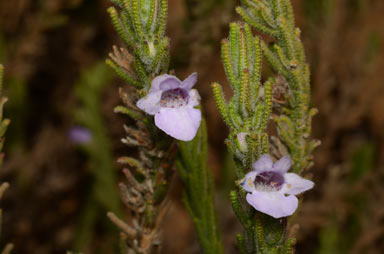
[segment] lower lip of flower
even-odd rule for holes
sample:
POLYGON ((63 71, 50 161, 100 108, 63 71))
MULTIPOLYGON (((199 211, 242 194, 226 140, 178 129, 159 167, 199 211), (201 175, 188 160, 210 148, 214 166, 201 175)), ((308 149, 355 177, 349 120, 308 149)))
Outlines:
POLYGON ((270 192, 277 191, 281 190, 282 187, 285 182, 284 177, 281 173, 272 171, 268 171, 258 174, 255 178, 254 184, 256 189, 256 190, 264 192, 270 192))
POLYGON ((171 89, 164 92, 162 94, 160 102, 160 106, 170 108, 178 108, 184 106, 188 104, 189 96, 188 92, 184 89, 180 88, 174 88, 176 89, 171 89))

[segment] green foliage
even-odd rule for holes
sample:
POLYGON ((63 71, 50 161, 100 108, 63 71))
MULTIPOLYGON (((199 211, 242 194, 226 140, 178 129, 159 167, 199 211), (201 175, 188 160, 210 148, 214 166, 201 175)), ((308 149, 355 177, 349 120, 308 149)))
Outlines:
POLYGON ((339 252, 341 251, 338 245, 340 233, 338 227, 337 229, 337 224, 335 218, 329 218, 328 223, 322 230, 319 235, 319 248, 317 252, 318 254, 322 254, 345 253, 343 252, 339 252))
POLYGON ((123 170, 128 184, 121 183, 119 186, 122 199, 125 205, 129 209, 131 222, 134 228, 127 224, 112 213, 107 214, 113 223, 123 231, 121 249, 122 253, 157 253, 161 247, 161 240, 159 226, 168 208, 166 200, 167 191, 173 174, 173 168, 176 152, 174 141, 154 126, 153 117, 147 115, 136 107, 137 98, 143 96, 149 91, 152 79, 163 73, 168 73, 169 63, 169 40, 165 35, 166 22, 168 9, 166 0, 113 0, 116 6, 108 9, 113 24, 118 34, 125 43, 127 49, 114 47, 107 64, 111 66, 121 78, 131 85, 130 91, 126 93, 120 90, 120 95, 124 105, 115 107, 115 112, 124 114, 135 120, 136 127, 124 126, 126 135, 121 141, 128 146, 136 148, 139 159, 127 156, 119 158, 117 161, 130 167, 123 170))
POLYGON ((128 48, 130 53, 119 57, 118 55, 112 56, 113 61, 106 62, 116 71, 116 73, 121 77, 132 85, 149 90, 152 77, 156 76, 168 70, 169 58, 169 40, 165 35, 166 22, 168 9, 167 4, 167 0, 112 0, 119 8, 109 7, 108 12, 116 31, 128 48))
POLYGON ((304 11, 303 14, 307 17, 305 18, 309 21, 308 23, 313 25, 325 20, 331 13, 332 9, 332 1, 330 0, 314 0, 310 1, 304 1, 303 3, 303 7, 304 11))
POLYGON ((214 205, 214 185, 211 171, 210 170, 207 165, 208 154, 207 135, 205 121, 203 120, 196 136, 191 142, 179 142, 179 157, 176 163, 177 165, 178 171, 184 183, 184 189, 183 200, 186 208, 194 223, 203 253, 218 254, 223 253, 221 242, 214 205))
POLYGON ((93 233, 96 221, 98 217, 104 217, 106 211, 113 211, 118 213, 121 211, 118 190, 116 186, 117 177, 113 157, 112 147, 101 111, 101 101, 102 91, 111 79, 111 75, 106 66, 102 63, 98 63, 82 73, 81 77, 75 84, 75 94, 81 105, 74 111, 76 123, 89 129, 92 134, 92 138, 90 142, 82 147, 88 155, 89 167, 93 177, 93 181, 86 201, 83 208, 83 213, 81 217, 74 247, 76 251, 82 248, 88 243, 93 233))
POLYGON ((259 1, 243 0, 243 6, 238 8, 237 11, 246 22, 260 31, 270 35, 276 40, 269 46, 262 42, 262 50, 272 68, 276 71, 277 74, 282 76, 289 86, 289 91, 285 103, 281 106, 284 113, 273 117, 276 124, 279 135, 282 141, 286 146, 293 161, 293 172, 299 173, 308 168, 312 165, 312 152, 315 147, 319 145, 318 141, 309 140, 311 129, 311 120, 317 110, 310 108, 310 77, 308 64, 306 62, 304 49, 300 39, 300 30, 295 27, 293 14, 291 4, 289 0, 269 0, 259 1), (260 27, 266 27, 268 32, 262 30, 260 27))
MULTIPOLYGON (((125 43, 128 50, 115 47, 107 62, 116 72, 122 78, 134 87, 137 93, 120 93, 125 105, 116 107, 115 112, 125 114, 136 121, 137 128, 125 127, 127 137, 122 140, 127 145, 137 147, 140 155, 140 160, 130 157, 122 157, 118 161, 129 166, 132 170, 125 170, 127 180, 131 186, 122 186, 122 197, 128 207, 133 213, 133 224, 137 224, 138 230, 133 229, 128 232, 134 232, 127 241, 128 248, 136 252, 148 253, 159 245, 158 224, 165 210, 164 201, 172 174, 171 170, 174 162, 175 143, 155 127, 152 119, 136 108, 137 95, 143 96, 149 91, 151 80, 160 74, 168 72, 169 64, 169 40, 165 35, 165 29, 167 14, 167 0, 113 0, 119 10, 113 7, 108 10, 116 30, 125 43), (144 209, 142 203, 147 203, 144 209), (135 202, 130 201, 134 196, 135 202), (152 238, 149 244, 148 237, 152 238)), ((180 173, 186 183, 184 202, 194 221, 202 247, 205 253, 222 253, 220 238, 216 224, 216 216, 214 210, 213 196, 214 188, 211 174, 207 166, 206 135, 205 127, 200 127, 199 133, 192 143, 180 143, 181 154, 178 162, 180 173), (194 157, 194 161, 189 160, 194 157)), ((130 227, 126 225, 122 229, 126 229, 130 227)))
POLYGON ((346 221, 344 223, 340 223, 333 215, 330 215, 328 220, 324 228, 320 231, 319 236, 319 245, 318 249, 317 254, 332 254, 336 253, 341 254, 345 254, 350 253, 351 249, 356 241, 357 241, 362 229, 361 223, 362 223, 360 216, 364 209, 358 210, 352 210, 352 213, 348 214, 346 221))
POLYGON ((382 49, 383 41, 378 31, 372 31, 369 36, 368 38, 366 51, 365 54, 365 61, 368 65, 373 63, 377 58, 379 55, 380 50, 382 49))
MULTIPOLYGON (((260 39, 252 35, 249 24, 239 23, 230 23, 229 38, 222 41, 222 59, 227 76, 234 94, 227 104, 221 86, 217 83, 212 84, 213 93, 219 110, 224 120, 230 128, 231 132, 226 143, 229 149, 233 153, 239 180, 248 172, 251 165, 261 155, 269 152, 268 137, 266 129, 272 114, 272 86, 275 81, 272 77, 261 84, 261 69, 262 47, 260 39)), ((235 214, 245 229, 245 236, 238 235, 238 246, 240 253, 273 253, 267 251, 282 251, 285 247, 283 240, 281 245, 275 245, 283 238, 281 225, 272 221, 266 224, 265 220, 271 220, 262 214, 256 213, 254 209, 244 204, 245 193, 240 187, 230 192, 230 200, 235 214), (279 241, 274 240, 278 237, 279 241)))
POLYGON ((343 198, 348 206, 349 208, 344 220, 341 220, 332 213, 330 214, 325 226, 322 229, 319 234, 319 247, 317 252, 318 254, 349 253, 361 233, 364 221, 362 220, 362 216, 367 208, 367 200, 371 195, 369 190, 362 190, 359 188, 355 189, 354 186, 370 172, 373 168, 373 163, 375 159, 376 149, 374 144, 370 142, 362 143, 356 150, 352 156, 351 161, 351 170, 348 175, 345 188, 345 192, 343 198))
MULTIPOLYGON (((289 0, 242 0, 242 6, 235 8, 246 23, 239 22, 230 24, 229 38, 222 41, 222 60, 226 74, 234 94, 227 104, 219 84, 214 83, 212 87, 215 100, 222 117, 231 130, 227 143, 229 150, 233 153, 239 180, 249 171, 253 162, 257 160, 260 155, 271 152, 278 157, 289 154, 293 162, 293 172, 298 173, 310 167, 312 162, 312 151, 320 142, 309 140, 311 129, 311 119, 317 111, 309 107, 310 95, 310 79, 309 68, 306 62, 303 46, 300 40, 300 30, 295 27, 292 7, 289 0), (261 85, 261 72, 262 54, 266 59, 277 75, 268 78, 261 85), (252 36, 250 26, 271 37, 275 40, 268 45, 257 37, 252 36), (279 137, 271 137, 271 146, 267 130, 271 117, 274 121, 279 137), (280 91, 280 95, 275 91, 280 91)), ((234 212, 245 229, 245 236, 238 235, 238 244, 240 253, 291 253, 295 239, 286 239, 285 233, 286 223, 286 218, 278 220, 256 211, 244 202, 246 193, 239 187, 230 193, 230 198, 234 212)))
POLYGON ((263 86, 260 81, 261 75, 261 50, 260 39, 252 35, 249 24, 239 23, 230 23, 229 38, 222 41, 222 59, 225 71, 234 94, 227 104, 221 86, 217 83, 213 83, 212 88, 215 100, 219 110, 224 120, 231 130, 231 134, 227 142, 228 147, 235 155, 235 159, 241 162, 241 168, 237 175, 244 175, 244 170, 251 166, 252 161, 264 152, 268 150, 268 143, 263 141, 266 137, 265 131, 272 112, 272 79, 266 81, 263 86))
POLYGON ((28 88, 27 83, 25 79, 21 77, 12 76, 7 79, 7 97, 9 98, 9 102, 5 111, 5 115, 11 115, 12 119, 13 127, 9 131, 7 135, 8 144, 7 149, 8 153, 17 154, 21 153, 25 150, 26 146, 26 126, 28 102, 27 93, 28 88))
POLYGON ((348 176, 348 181, 349 179, 350 184, 355 184, 358 180, 363 178, 367 173, 373 169, 374 161, 374 157, 376 150, 376 148, 374 144, 370 142, 368 142, 363 144, 357 149, 353 155, 352 160, 352 166, 351 171, 348 176))
POLYGON ((367 201, 372 195, 370 188, 356 188, 361 182, 374 168, 374 162, 377 151, 375 144, 370 141, 361 144, 355 151, 350 159, 351 161, 351 168, 343 189, 344 190, 342 198, 349 208, 344 216, 336 216, 334 211, 331 212, 325 226, 322 229, 319 234, 319 243, 318 254, 349 253, 353 248, 355 243, 362 234, 362 230, 364 222, 364 215, 367 214, 367 201))

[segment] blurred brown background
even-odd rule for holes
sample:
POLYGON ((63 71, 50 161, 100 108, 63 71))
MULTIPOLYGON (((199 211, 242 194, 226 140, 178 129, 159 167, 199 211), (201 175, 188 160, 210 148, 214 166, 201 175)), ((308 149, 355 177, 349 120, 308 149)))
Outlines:
MULTIPOLYGON (((63 253, 67 250, 81 250, 85 253, 117 253, 116 241, 118 233, 105 216, 106 209, 98 205, 86 207, 92 195, 95 178, 89 153, 68 139, 68 130, 80 123, 73 117, 81 100, 74 92, 75 85, 86 83, 89 75, 98 75, 100 81, 105 83, 100 95, 100 108, 95 114, 102 116, 112 148, 113 159, 130 152, 120 141, 124 134, 122 125, 130 123, 128 119, 113 113, 113 107, 119 104, 118 88, 127 86, 108 69, 102 72, 94 68, 103 62, 114 44, 122 45, 111 25, 106 10, 110 4, 108 0, 0 0, 0 60, 5 66, 5 94, 9 99, 6 108, 6 116, 12 119, 5 145, 6 159, 0 174, 0 180, 12 183, 1 204, 4 212, 1 243, 12 242, 16 245, 14 253, 44 254, 49 253, 63 253)), ((303 205, 295 220, 300 226, 293 226, 291 231, 297 235, 297 253, 341 254, 346 253, 382 254, 384 250, 384 76, 384 53, 383 49, 384 29, 384 2, 380 0, 292 0, 312 72, 312 104, 320 110, 313 123, 313 136, 323 141, 322 146, 315 151, 315 167, 311 169, 316 184, 315 189, 305 194, 303 205)), ((238 2, 232 0, 169 0, 168 35, 171 39, 171 66, 182 79, 194 70, 199 73, 198 88, 201 94, 208 127, 211 152, 210 164, 215 174, 217 186, 217 206, 227 253, 235 253, 235 234, 241 229, 232 213, 227 200, 228 192, 233 183, 232 171, 223 141, 227 134, 226 128, 220 119, 212 98, 209 85, 214 81, 227 84, 220 58, 220 40, 227 36, 229 21, 240 19, 233 11, 238 2)), ((200 253, 190 220, 180 201, 180 182, 173 189, 174 203, 164 224, 164 253, 200 253)), ((120 177, 119 166, 112 162, 112 169, 120 177)))

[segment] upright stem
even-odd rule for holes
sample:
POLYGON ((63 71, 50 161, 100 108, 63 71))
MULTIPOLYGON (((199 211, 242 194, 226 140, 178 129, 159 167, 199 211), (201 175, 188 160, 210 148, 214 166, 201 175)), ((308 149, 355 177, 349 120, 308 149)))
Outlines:
POLYGON ((125 43, 127 49, 114 47, 113 52, 107 62, 116 72, 119 76, 132 86, 128 94, 120 90, 120 96, 124 104, 115 108, 115 112, 125 114, 136 121, 136 127, 124 126, 127 136, 122 139, 123 144, 137 148, 137 158, 127 156, 119 158, 119 162, 125 164, 128 168, 123 170, 128 184, 121 183, 119 186, 123 202, 130 212, 131 223, 126 223, 112 213, 108 213, 109 218, 122 230, 122 240, 128 253, 159 253, 161 248, 160 233, 160 224, 167 210, 168 204, 166 200, 167 192, 173 173, 173 168, 176 152, 174 141, 154 127, 153 119, 140 110, 135 106, 138 98, 145 95, 149 92, 151 81, 157 75, 168 72, 169 56, 169 40, 165 35, 165 28, 167 17, 167 0, 152 0, 148 1, 136 0, 112 0, 118 7, 110 7, 108 11, 116 31, 125 43))
MULTIPOLYGON (((229 150, 233 153, 239 180, 250 170, 252 164, 264 153, 271 153, 276 159, 289 154, 293 161, 293 172, 300 173, 312 166, 312 151, 320 142, 309 139, 311 131, 311 118, 316 113, 316 109, 310 109, 310 77, 303 46, 300 40, 300 30, 295 27, 292 7, 289 0, 242 0, 242 6, 236 9, 246 23, 232 23, 230 27, 229 38, 222 41, 222 59, 227 76, 234 94, 227 104, 219 84, 215 83, 212 86, 216 102, 224 120, 230 128, 230 132, 227 143, 229 150), (261 51, 276 73, 270 77, 266 78, 264 84, 261 83, 261 51), (274 38, 274 42, 270 45, 251 34, 250 26, 261 32, 274 38), (272 117, 278 132, 278 137, 270 136, 266 130, 272 117)), ((260 254, 285 253, 291 253, 294 240, 286 238, 287 221, 274 218, 256 211, 245 202, 245 193, 240 187, 230 193, 233 210, 244 228, 245 235, 238 234, 239 253, 256 253, 260 254)))

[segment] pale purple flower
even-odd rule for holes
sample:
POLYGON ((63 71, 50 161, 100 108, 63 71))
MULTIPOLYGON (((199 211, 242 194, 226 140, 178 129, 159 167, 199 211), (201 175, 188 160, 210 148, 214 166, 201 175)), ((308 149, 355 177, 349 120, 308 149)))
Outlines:
POLYGON ((196 89, 192 89, 197 80, 197 73, 193 73, 183 81, 180 81, 177 77, 166 74, 159 76, 152 80, 151 88, 148 94, 137 102, 137 107, 143 110, 147 113, 155 116, 155 125, 169 135, 179 140, 188 141, 192 140, 195 136, 200 125, 201 119, 201 114, 200 110, 193 108, 199 104, 200 96, 196 89))
POLYGON ((287 173, 287 172, 291 166, 291 161, 289 156, 285 156, 275 163, 274 163, 269 155, 265 154, 257 161, 253 165, 253 171, 249 172, 240 182, 241 185, 246 192, 250 192, 246 196, 247 202, 257 210, 261 212, 269 215, 275 218, 279 218, 292 215, 298 207, 298 200, 296 195, 312 188, 313 188, 314 184, 312 181, 305 179, 294 173, 287 173))
POLYGON ((75 143, 80 144, 86 144, 90 142, 92 138, 92 134, 89 129, 84 127, 78 126, 74 126, 69 130, 68 135, 69 139, 75 143))

